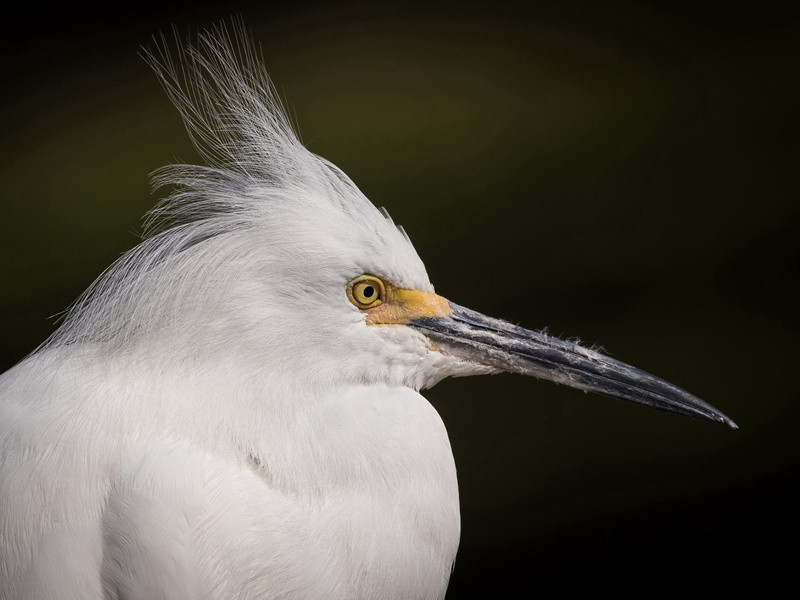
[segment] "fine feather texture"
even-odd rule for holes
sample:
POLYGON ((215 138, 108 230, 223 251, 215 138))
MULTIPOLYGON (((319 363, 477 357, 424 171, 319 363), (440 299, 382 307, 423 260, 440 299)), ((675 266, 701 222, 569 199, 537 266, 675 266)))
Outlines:
POLYGON ((304 252, 321 257, 346 250, 320 245, 320 240, 353 237, 351 277, 369 271, 411 288, 432 290, 424 267, 405 232, 396 226, 384 209, 377 210, 340 168, 306 150, 295 134, 255 47, 240 22, 224 25, 199 33, 195 42, 183 47, 178 39, 174 53, 164 38, 144 55, 182 116, 192 141, 207 165, 170 165, 153 173, 154 188, 171 187, 174 191, 145 216, 143 242, 110 267, 70 308, 61 327, 47 343, 50 347, 79 341, 128 344, 132 338, 146 338, 170 323, 205 323, 206 301, 214 302, 246 268, 267 254, 287 251, 304 252))
POLYGON ((346 300, 345 282, 367 272, 403 287, 433 291, 424 267, 405 233, 370 203, 341 170, 305 149, 293 131, 252 42, 237 22, 200 33, 194 42, 171 51, 163 40, 146 56, 180 112, 206 166, 174 165, 156 172, 153 183, 175 190, 146 217, 145 239, 108 268, 69 310, 62 325, 37 351, 0 378, 0 598, 184 598, 431 599, 443 597, 458 543, 459 521, 455 469, 445 429, 434 408, 416 391, 450 374, 466 372, 463 362, 434 353, 422 335, 405 327, 367 327, 362 313, 346 300))
POLYGON ((156 173, 155 183, 175 190, 146 217, 146 239, 109 268, 72 307, 60 329, 31 356, 0 377, 0 598, 150 599, 159 598, 342 600, 375 599, 436 599, 444 597, 459 538, 458 492, 451 448, 441 419, 418 391, 448 376, 510 371, 540 377, 670 411, 736 426, 726 415, 674 385, 594 351, 467 310, 434 294, 424 267, 404 231, 371 204, 339 168, 305 150, 292 129, 254 48, 239 23, 201 33, 194 42, 171 53, 165 41, 147 56, 183 118, 206 166, 173 165, 156 173), (348 282, 365 273, 382 279, 385 307, 348 300, 348 282))

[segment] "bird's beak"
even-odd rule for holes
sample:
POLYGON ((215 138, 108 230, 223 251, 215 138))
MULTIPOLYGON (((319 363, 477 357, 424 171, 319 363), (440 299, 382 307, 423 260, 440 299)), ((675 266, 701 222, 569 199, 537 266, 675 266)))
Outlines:
POLYGON ((648 373, 577 344, 552 337, 542 332, 533 331, 487 316, 449 302, 449 311, 441 310, 437 316, 419 316, 407 320, 405 324, 418 330, 435 343, 438 351, 475 363, 510 372, 539 377, 580 389, 623 399, 655 408, 688 416, 716 421, 737 429, 734 422, 715 408, 685 391, 648 373))

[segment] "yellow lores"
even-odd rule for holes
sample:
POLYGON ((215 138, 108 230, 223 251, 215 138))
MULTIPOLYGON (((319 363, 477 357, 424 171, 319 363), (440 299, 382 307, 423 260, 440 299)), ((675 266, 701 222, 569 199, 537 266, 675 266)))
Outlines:
POLYGON ((346 289, 348 297, 355 306, 366 313, 366 322, 371 325, 403 325, 414 319, 425 317, 447 317, 453 312, 448 300, 433 293, 399 288, 370 275, 361 275, 348 282, 346 289))

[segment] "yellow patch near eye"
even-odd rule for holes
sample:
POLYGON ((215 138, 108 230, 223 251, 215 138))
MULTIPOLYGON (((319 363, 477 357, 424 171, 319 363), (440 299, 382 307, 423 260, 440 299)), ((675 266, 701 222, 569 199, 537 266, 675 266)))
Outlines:
POLYGON ((346 287, 348 297, 352 304, 367 314, 366 323, 372 325, 397 325, 406 324, 414 319, 429 317, 433 318, 449 316, 452 312, 449 301, 433 293, 395 287, 374 276, 365 274, 351 280, 346 287))
POLYGON ((449 316, 452 312, 449 301, 444 298, 433 293, 416 290, 410 290, 386 285, 386 298, 380 306, 367 310, 366 323, 373 325, 393 324, 398 325, 405 324, 414 319, 426 317, 436 318, 449 316))

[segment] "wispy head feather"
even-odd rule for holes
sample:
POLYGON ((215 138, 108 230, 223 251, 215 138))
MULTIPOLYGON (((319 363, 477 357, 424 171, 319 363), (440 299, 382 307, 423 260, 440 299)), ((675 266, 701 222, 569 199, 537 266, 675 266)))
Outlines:
POLYGON ((161 203, 148 214, 145 221, 145 234, 177 220, 183 221, 191 214, 202 216, 208 211, 213 213, 227 208, 237 212, 245 207, 240 204, 226 206, 227 202, 235 199, 230 196, 230 186, 235 180, 240 185, 251 183, 281 187, 304 180, 314 180, 318 173, 318 160, 300 142, 290 123, 279 96, 264 67, 260 51, 240 21, 234 19, 230 29, 223 23, 197 34, 195 43, 184 45, 176 31, 174 52, 163 34, 152 49, 144 49, 145 59, 155 72, 168 96, 180 113, 193 144, 207 166, 173 165, 157 170, 153 175, 154 187, 173 185, 189 194, 178 192, 161 203), (201 187, 210 191, 215 185, 221 188, 222 194, 209 194, 208 202, 203 202, 190 192, 201 187))
POLYGON ((124 343, 171 326, 187 335, 215 317, 219 302, 245 272, 258 272, 265 286, 270 272, 281 272, 280 260, 291 261, 294 269, 317 281, 328 276, 338 286, 341 278, 367 272, 379 273, 396 282, 423 289, 432 289, 422 264, 405 233, 384 213, 379 212, 338 167, 308 151, 296 135, 261 59, 260 52, 239 21, 200 32, 191 43, 182 44, 178 36, 172 48, 163 35, 144 55, 179 111, 194 144, 206 164, 201 166, 180 164, 161 168, 152 175, 155 187, 170 186, 173 191, 145 216, 143 242, 115 262, 71 307, 61 328, 45 344, 51 346, 79 342, 124 343))

